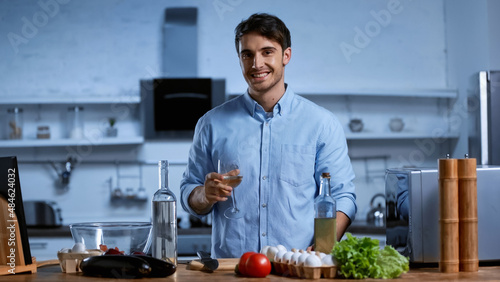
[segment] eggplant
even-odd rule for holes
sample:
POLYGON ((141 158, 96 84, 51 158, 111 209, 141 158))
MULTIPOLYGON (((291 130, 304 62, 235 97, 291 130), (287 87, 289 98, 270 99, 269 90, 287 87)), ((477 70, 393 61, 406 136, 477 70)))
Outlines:
POLYGON ((80 268, 84 275, 111 278, 129 279, 147 277, 151 274, 151 267, 147 261, 138 257, 122 255, 104 255, 100 256, 94 256, 86 258, 80 263, 80 268))
POLYGON ((173 263, 145 255, 141 255, 135 254, 137 255, 132 255, 132 256, 140 258, 146 261, 151 267, 151 273, 146 277, 158 277, 156 278, 170 276, 176 272, 176 267, 173 263))

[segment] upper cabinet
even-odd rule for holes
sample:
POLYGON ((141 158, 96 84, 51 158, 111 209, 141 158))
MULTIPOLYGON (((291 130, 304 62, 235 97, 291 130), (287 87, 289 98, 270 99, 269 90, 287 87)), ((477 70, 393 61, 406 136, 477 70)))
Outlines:
POLYGON ((140 96, 93 97, 69 97, 6 97, 0 101, 0 118, 3 122, 0 137, 0 148, 30 147, 84 146, 89 145, 95 146, 112 145, 142 144, 144 140, 142 126, 140 119, 140 96))

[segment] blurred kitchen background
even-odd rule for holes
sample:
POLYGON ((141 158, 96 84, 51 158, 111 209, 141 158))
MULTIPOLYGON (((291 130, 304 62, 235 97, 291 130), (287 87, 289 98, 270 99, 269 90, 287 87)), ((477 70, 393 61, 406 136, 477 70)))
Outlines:
MULTIPOLYGON (((179 196, 179 185, 186 163, 192 131, 172 128, 187 117, 196 115, 188 103, 180 102, 166 109, 161 124, 167 128, 159 133, 152 129, 151 89, 147 85, 157 78, 208 78, 212 97, 209 107, 244 92, 247 85, 242 77, 234 45, 234 27, 253 12, 265 12, 277 15, 287 24, 292 36, 292 61, 286 68, 285 79, 296 92, 334 112, 344 126, 356 177, 358 211, 357 220, 364 222, 378 204, 384 205, 384 177, 387 167, 436 167, 436 159, 448 153, 457 158, 468 152, 469 133, 468 114, 471 107, 479 107, 473 95, 479 92, 478 76, 480 71, 500 68, 500 16, 500 2, 493 0, 363 0, 349 1, 179 0, 138 0, 76 1, 62 0, 18 1, 0 0, 0 127, 0 156, 17 156, 24 201, 49 201, 61 215, 56 225, 87 221, 148 221, 150 216, 150 198, 158 187, 157 160, 170 160, 170 188, 179 196), (22 139, 12 140, 16 127, 8 123, 14 119, 22 129, 22 139), (214 88, 215 82, 221 82, 223 87, 214 88), (70 139, 83 135, 83 139, 70 139)), ((178 214, 181 228, 211 224, 192 221, 179 205, 178 214)), ((42 247, 61 245, 62 239, 52 240, 47 236, 42 247)))

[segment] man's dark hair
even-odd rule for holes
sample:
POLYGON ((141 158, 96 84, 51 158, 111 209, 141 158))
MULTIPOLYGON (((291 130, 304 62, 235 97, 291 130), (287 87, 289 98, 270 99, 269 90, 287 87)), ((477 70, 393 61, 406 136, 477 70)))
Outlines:
POLYGON ((276 16, 264 13, 257 13, 250 16, 247 20, 243 20, 235 29, 235 44, 237 53, 239 54, 239 43, 242 36, 251 32, 256 32, 265 37, 271 40, 278 42, 282 48, 282 52, 289 47, 291 47, 291 38, 290 33, 288 29, 284 23, 276 16))

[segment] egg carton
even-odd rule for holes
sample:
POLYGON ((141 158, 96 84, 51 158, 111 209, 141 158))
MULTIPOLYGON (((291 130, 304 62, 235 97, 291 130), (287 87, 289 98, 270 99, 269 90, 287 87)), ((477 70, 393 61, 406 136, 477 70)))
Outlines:
POLYGON ((72 273, 81 272, 79 265, 82 260, 88 257, 95 256, 103 255, 103 251, 96 249, 88 249, 85 253, 63 252, 58 252, 57 254, 62 272, 67 273, 72 273))
POLYGON ((317 279, 324 278, 331 279, 336 277, 337 271, 337 266, 325 266, 315 267, 299 266, 292 264, 273 262, 274 271, 278 275, 291 277, 295 277, 307 279, 317 279))

